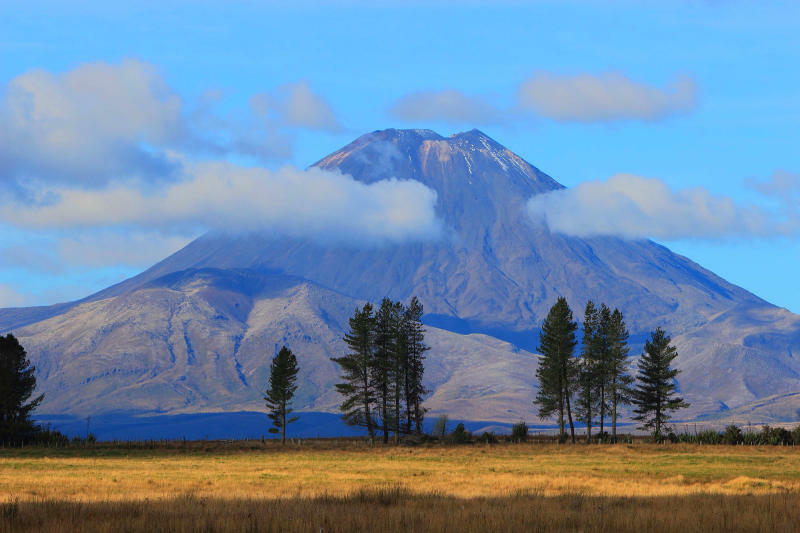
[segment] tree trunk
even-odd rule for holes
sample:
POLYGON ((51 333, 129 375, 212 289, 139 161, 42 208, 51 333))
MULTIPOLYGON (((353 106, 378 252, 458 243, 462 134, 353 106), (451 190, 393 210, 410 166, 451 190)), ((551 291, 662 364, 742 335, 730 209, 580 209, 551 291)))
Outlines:
POLYGON ((383 444, 388 444, 389 439, 388 408, 388 388, 386 384, 386 378, 383 379, 384 382, 382 386, 381 411, 382 418, 383 440, 383 444))
MULTIPOLYGON (((404 369, 404 394, 406 406, 406 431, 409 435, 412 430, 412 414, 413 400, 411 399, 410 382, 411 378, 410 367, 410 363, 407 362, 404 369)), ((409 354, 409 362, 411 358, 409 354)))
POLYGON ((285 445, 286 427, 286 406, 283 402, 281 411, 282 417, 282 424, 281 431, 282 445, 285 445))
POLYGON ((612 428, 611 443, 617 443, 616 431, 617 419, 617 408, 618 396, 615 385, 614 389, 612 392, 612 428))
POLYGON ((591 431, 592 427, 591 406, 591 402, 589 402, 589 405, 587 411, 587 444, 591 443, 591 435, 592 435, 591 431))
POLYGON ((399 444, 400 440, 400 428, 401 424, 400 407, 400 401, 401 403, 400 394, 400 386, 396 387, 395 402, 395 444, 399 444))
POLYGON ((573 420, 571 412, 569 397, 568 392, 565 396, 566 401, 566 405, 568 417, 570 427, 571 441, 574 445, 576 441, 575 438, 575 434, 573 420))
POLYGON ((601 385, 600 392, 600 416, 599 425, 600 433, 599 435, 600 439, 603 439, 604 428, 605 410, 605 390, 604 385, 601 385))
POLYGON ((414 402, 416 434, 421 436, 422 432, 422 414, 418 398, 415 398, 414 402))

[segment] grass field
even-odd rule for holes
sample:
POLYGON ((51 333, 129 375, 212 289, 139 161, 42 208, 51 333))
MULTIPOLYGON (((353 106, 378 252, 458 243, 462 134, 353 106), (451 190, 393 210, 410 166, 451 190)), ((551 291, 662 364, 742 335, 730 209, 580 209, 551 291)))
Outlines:
POLYGON ((152 450, 98 445, 90 448, 0 450, 0 531, 46 530, 51 531, 225 530, 234 531, 383 531, 592 530, 795 531, 800 523, 800 447, 691 446, 685 445, 480 445, 453 447, 370 447, 360 441, 308 441, 282 449, 277 443, 255 441, 248 443, 186 443, 152 450))

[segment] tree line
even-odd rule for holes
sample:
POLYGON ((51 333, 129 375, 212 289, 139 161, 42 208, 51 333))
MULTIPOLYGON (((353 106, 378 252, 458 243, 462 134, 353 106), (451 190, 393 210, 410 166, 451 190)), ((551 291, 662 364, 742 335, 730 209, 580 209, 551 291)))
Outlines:
MULTIPOLYGON (((580 344, 577 338, 578 326, 565 298, 560 297, 551 308, 540 329, 539 364, 536 372, 539 388, 534 402, 542 419, 557 418, 560 442, 575 441, 575 420, 586 425, 587 441, 592 441, 594 428, 598 430, 597 439, 615 442, 621 407, 632 406, 635 420, 657 440, 735 441, 738 429, 733 426, 724 434, 706 432, 700 436, 676 435, 666 426, 674 411, 689 406, 677 393, 675 379, 679 371, 671 366, 678 354, 668 335, 659 327, 652 331, 637 365, 637 375, 632 377, 628 343, 629 333, 622 313, 603 304, 598 307, 591 300, 585 305, 580 344), (608 421, 612 432, 606 432, 608 421)), ((392 434, 396 443, 403 434, 422 434, 426 409, 422 404, 427 391, 423 382, 427 346, 422 322, 423 306, 414 296, 407 305, 385 297, 377 308, 368 302, 355 310, 343 339, 347 347, 345 355, 330 358, 339 366, 342 381, 334 386, 343 398, 340 408, 345 423, 366 428, 371 441, 380 433, 385 444, 392 434)), ((0 337, 0 442, 31 442, 44 435, 47 439, 64 436, 33 424, 31 414, 43 399, 43 394, 33 398, 35 386, 35 368, 30 362, 24 349, 12 334, 0 337)), ((296 355, 284 345, 272 359, 264 398, 272 426, 269 431, 280 435, 285 443, 287 426, 298 420, 292 409, 299 370, 296 355)), ((741 442, 788 442, 789 438, 768 428, 758 437, 742 433, 741 442)), ((523 422, 518 428, 521 434, 528 431, 523 422)), ((792 442, 800 439, 792 434, 792 442)))
MULTIPOLYGON (((414 296, 408 305, 385 298, 376 310, 370 302, 357 309, 349 320, 349 329, 343 338, 348 348, 348 353, 331 359, 340 367, 342 382, 335 385, 336 389, 344 398, 340 406, 344 422, 349 425, 365 427, 371 440, 382 431, 384 444, 388 442, 391 432, 398 443, 401 434, 421 434, 425 410, 422 404, 424 395, 428 392, 423 385, 425 351, 430 350, 424 340, 424 329, 422 324, 423 306, 414 296)), ((284 345, 271 362, 268 386, 265 400, 273 426, 269 432, 280 433, 285 443, 287 425, 299 419, 292 414, 291 404, 297 387, 296 382, 298 370, 296 356, 284 345)))
POLYGON ((365 427, 371 440, 375 437, 376 432, 381 431, 384 444, 389 441, 389 434, 393 432, 395 442, 399 442, 400 434, 421 433, 425 410, 422 405, 423 397, 427 392, 423 384, 425 352, 429 350, 424 340, 424 330, 422 322, 423 307, 417 298, 413 297, 407 306, 384 297, 376 310, 369 302, 356 311, 349 321, 349 330, 344 339, 350 351, 343 356, 331 359, 341 368, 343 382, 335 385, 336 389, 344 398, 340 406, 345 422, 350 425, 365 427))
POLYGON ((599 439, 606 439, 605 421, 611 419, 611 441, 615 443, 620 406, 633 405, 634 420, 641 422, 639 429, 650 431, 657 440, 661 440, 671 412, 690 405, 677 395, 675 379, 679 371, 670 366, 678 354, 668 335, 659 327, 651 333, 638 364, 638 376, 631 376, 628 343, 629 333, 622 313, 617 309, 611 310, 603 303, 598 309, 590 299, 585 306, 580 353, 576 354, 578 326, 565 298, 560 297, 550 310, 542 325, 538 350, 541 355, 536 373, 539 389, 534 404, 538 406, 538 417, 545 419, 557 416, 559 431, 559 441, 567 441, 566 424, 569 423, 569 438, 575 443, 574 419, 584 423, 587 431, 587 440, 591 441, 594 421, 599 425, 599 439))

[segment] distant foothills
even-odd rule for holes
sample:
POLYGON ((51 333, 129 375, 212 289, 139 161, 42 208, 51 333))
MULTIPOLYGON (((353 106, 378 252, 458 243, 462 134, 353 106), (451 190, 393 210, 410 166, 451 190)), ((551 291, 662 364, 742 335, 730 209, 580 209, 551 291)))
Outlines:
MULTIPOLYGON (((390 188, 403 181, 422 194, 418 202, 409 196, 409 212, 419 213, 423 199, 432 210, 428 231, 380 239, 319 238, 290 231, 209 232, 138 275, 77 301, 41 307, 0 309, 0 334, 13 334, 36 368, 37 420, 74 434, 96 433, 104 438, 155 438, 182 435, 258 435, 268 422, 264 407, 272 360, 286 348, 296 360, 296 387, 285 425, 292 436, 373 434, 378 439, 429 432, 444 414, 474 433, 508 432, 522 421, 537 423, 571 441, 573 431, 612 441, 618 425, 664 435, 668 420, 722 426, 795 423, 800 413, 800 316, 767 302, 653 241, 606 236, 584 237, 552 230, 536 208, 564 186, 477 129, 445 137, 429 130, 387 129, 366 134, 309 167, 317 175, 347 176, 361 186, 390 188), (416 354, 399 357, 385 345, 354 349, 354 317, 363 324, 403 322, 413 299, 426 310, 413 320, 425 337, 416 354), (651 380, 648 371, 669 383, 669 400, 657 421, 647 425, 637 394, 651 380), (564 334, 556 358, 550 352, 550 326, 564 334), (570 308, 584 310, 579 326, 566 311, 570 308), (575 345, 566 332, 574 322, 575 345), (393 310, 383 310, 385 297, 393 310)), ((384 324, 369 335, 404 345, 384 324)), ((293 367, 285 351, 281 364, 293 367)))
MULTIPOLYGON (((574 418, 586 425, 583 442, 618 443, 617 425, 620 406, 632 404, 639 430, 646 431, 651 442, 680 441, 716 444, 800 444, 800 425, 793 431, 765 426, 760 433, 744 433, 735 425, 728 426, 724 432, 676 433, 667 424, 673 412, 689 405, 676 395, 674 378, 680 372, 670 366, 678 353, 661 327, 653 331, 638 362, 636 379, 629 374, 628 331, 621 313, 602 304, 598 310, 592 301, 586 303, 580 353, 575 356, 577 324, 565 299, 560 297, 547 315, 540 332, 537 405, 540 419, 558 416, 558 443, 576 443, 574 418), (593 421, 599 426, 598 434, 592 435, 593 421), (611 435, 603 429, 610 418, 611 435)), ((384 297, 376 310, 369 302, 355 311, 344 339, 350 351, 334 360, 341 369, 343 382, 334 385, 343 400, 339 407, 346 425, 363 427, 370 442, 381 432, 383 444, 401 443, 401 436, 415 436, 414 445, 430 440, 453 444, 471 444, 474 439, 461 423, 449 434, 446 414, 439 417, 430 436, 423 433, 424 397, 427 392, 423 384, 425 353, 431 348, 425 344, 421 305, 415 296, 407 306, 384 297)), ((92 433, 71 439, 57 430, 33 423, 32 415, 44 395, 35 396, 35 370, 24 349, 11 333, 0 339, 0 442, 3 446, 91 444, 97 441, 92 433)), ((281 443, 286 444, 287 427, 301 418, 291 408, 298 385, 297 357, 284 345, 272 360, 264 400, 272 425, 268 433, 280 434, 281 443)), ((522 419, 511 428, 511 442, 527 441, 528 427, 522 419)), ((499 436, 485 431, 477 440, 491 444, 499 441, 499 436)), ((629 443, 630 433, 621 438, 629 443)))

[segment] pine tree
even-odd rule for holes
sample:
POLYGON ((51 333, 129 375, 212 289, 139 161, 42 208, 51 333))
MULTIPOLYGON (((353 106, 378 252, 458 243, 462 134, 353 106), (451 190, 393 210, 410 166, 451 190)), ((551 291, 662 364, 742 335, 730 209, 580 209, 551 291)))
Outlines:
POLYGON ((597 373, 598 359, 596 347, 597 341, 598 313, 593 303, 590 299, 586 304, 583 325, 583 335, 579 367, 579 390, 576 408, 577 418, 586 424, 587 432, 587 443, 591 442, 593 417, 597 410, 597 373))
POLYGON ((370 440, 374 440, 374 433, 376 425, 374 411, 376 400, 374 377, 375 354, 374 333, 374 320, 372 304, 366 303, 361 310, 357 309, 349 321, 350 331, 343 337, 351 352, 342 357, 331 359, 340 366, 345 382, 334 385, 337 391, 344 396, 344 400, 340 406, 345 424, 366 427, 370 440))
POLYGON ((628 358, 629 350, 627 342, 629 335, 622 313, 617 309, 612 312, 609 333, 610 356, 608 360, 609 368, 609 391, 611 404, 612 428, 612 442, 616 442, 616 434, 619 406, 630 404, 632 395, 631 386, 634 380, 629 374, 630 361, 628 358))
POLYGON ((392 307, 392 323, 393 343, 391 366, 391 377, 392 389, 391 394, 393 401, 393 414, 392 419, 395 444, 399 444, 404 415, 403 408, 403 401, 405 396, 408 362, 407 340, 404 322, 405 310, 402 302, 393 302, 392 307))
POLYGON ((270 366, 269 384, 264 399, 269 410, 268 416, 272 421, 273 427, 269 429, 270 433, 281 433, 281 443, 285 444, 287 424, 297 421, 299 417, 286 418, 293 412, 291 403, 297 388, 296 382, 298 370, 296 356, 284 345, 273 359, 270 366))
POLYGON ((675 378, 680 371, 669 367, 678 354, 676 348, 670 344, 671 340, 659 326, 651 335, 651 339, 646 342, 644 352, 638 363, 639 374, 637 387, 633 399, 635 416, 634 420, 642 422, 640 429, 652 431, 654 438, 661 441, 665 424, 671 417, 670 412, 690 405, 681 398, 676 396, 675 378))
POLYGON ((25 350, 11 333, 0 337, 0 442, 22 443, 27 441, 36 433, 37 429, 30 418, 31 414, 41 402, 45 395, 40 395, 30 401, 36 387, 35 368, 29 361, 25 350))
POLYGON ((568 417, 572 442, 575 443, 575 436, 570 401, 577 384, 578 368, 573 353, 576 345, 575 334, 577 327, 565 298, 560 297, 550 310, 542 326, 540 334, 540 346, 538 350, 541 355, 536 373, 539 383, 539 390, 534 402, 539 408, 538 413, 540 418, 545 419, 557 413, 559 425, 559 437, 562 442, 566 439, 564 415, 568 417))
POLYGON ((422 425, 426 409, 422 406, 423 396, 428 393, 423 384, 425 353, 431 348, 424 343, 424 335, 425 331, 421 321, 423 314, 423 306, 414 295, 405 311, 403 322, 405 333, 407 354, 408 359, 406 369, 407 373, 405 394, 408 417, 407 423, 409 432, 411 431, 412 419, 415 427, 414 431, 419 436, 422 432, 422 425))
POLYGON ((608 411, 609 387, 611 379, 610 374, 611 343, 610 339, 611 321, 611 310, 602 302, 598 315, 598 325, 596 330, 595 343, 596 357, 595 376, 595 380, 597 387, 597 399, 599 407, 599 423, 600 439, 605 438, 605 421, 608 411))
POLYGON ((374 322, 374 333, 375 351, 372 372, 379 412, 380 426, 383 432, 383 442, 388 443, 390 430, 393 426, 393 411, 391 407, 394 401, 393 394, 393 373, 395 366, 396 349, 395 345, 397 320, 394 304, 390 299, 384 297, 375 315, 374 322))

